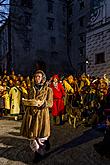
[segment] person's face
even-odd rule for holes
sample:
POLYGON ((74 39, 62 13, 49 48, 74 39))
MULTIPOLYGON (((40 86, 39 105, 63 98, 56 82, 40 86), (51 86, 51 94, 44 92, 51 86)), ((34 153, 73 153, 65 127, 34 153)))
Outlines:
POLYGON ((41 73, 37 73, 36 75, 35 73, 35 82, 36 84, 40 84, 42 80, 43 77, 41 73))
POLYGON ((68 80, 71 85, 74 81, 73 80, 73 79, 74 78, 69 78, 68 80))
POLYGON ((9 81, 10 83, 11 88, 13 85, 13 81, 12 80, 9 81))
POLYGON ((106 123, 106 125, 110 127, 110 122, 107 118, 106 123))
POLYGON ((11 77, 7 76, 7 80, 10 80, 10 78, 11 77))
POLYGON ((56 82, 58 82, 58 79, 55 77, 53 81, 56 82))
POLYGON ((14 75, 14 71, 12 71, 12 75, 14 75))
POLYGON ((69 76, 68 79, 69 83, 72 84, 74 82, 73 77, 74 76, 69 76))
POLYGON ((14 75, 13 74, 13 79, 16 80, 16 76, 14 75))
POLYGON ((16 83, 17 86, 20 86, 20 82, 18 80, 16 83))
POLYGON ((4 73, 5 74, 8 72, 5 70, 4 73))
POLYGON ((3 86, 6 86, 6 82, 3 82, 3 86))
POLYGON ((82 81, 85 81, 86 79, 87 78, 83 76, 81 77, 82 81))
POLYGON ((23 81, 23 77, 21 75, 20 80, 21 81, 23 81))
POLYGON ((25 79, 30 80, 29 76, 25 79))

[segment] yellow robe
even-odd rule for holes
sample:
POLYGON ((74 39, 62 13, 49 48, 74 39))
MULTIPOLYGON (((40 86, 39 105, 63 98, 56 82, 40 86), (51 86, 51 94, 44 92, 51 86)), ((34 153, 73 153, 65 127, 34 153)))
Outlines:
POLYGON ((10 98, 8 92, 5 92, 7 93, 2 96, 5 98, 5 109, 8 109, 9 111, 10 107, 10 98))
POLYGON ((20 113, 20 106, 21 94, 20 90, 16 87, 15 86, 11 88, 9 93, 11 104, 10 114, 11 114, 15 115, 20 113))

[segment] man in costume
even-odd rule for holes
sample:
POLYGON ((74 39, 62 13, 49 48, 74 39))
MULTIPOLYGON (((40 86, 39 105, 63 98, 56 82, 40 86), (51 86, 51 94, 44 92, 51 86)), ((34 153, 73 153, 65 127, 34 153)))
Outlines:
POLYGON ((21 128, 21 135, 32 139, 30 144, 31 148, 35 153, 34 162, 36 163, 41 160, 45 153, 45 151, 49 149, 49 145, 50 129, 50 123, 49 108, 51 108, 53 104, 53 94, 51 88, 49 88, 46 82, 46 76, 44 72, 40 70, 37 70, 35 74, 34 81, 35 81, 33 85, 31 86, 30 91, 30 95, 28 99, 23 99, 23 102, 26 107, 26 113, 25 113, 21 128))

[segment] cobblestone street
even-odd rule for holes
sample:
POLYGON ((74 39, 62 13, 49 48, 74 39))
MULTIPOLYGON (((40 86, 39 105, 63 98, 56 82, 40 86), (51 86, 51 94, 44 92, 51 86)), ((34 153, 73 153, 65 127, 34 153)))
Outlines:
MULTIPOLYGON (((110 165, 110 160, 104 157, 103 158, 94 151, 93 144, 96 143, 102 139, 102 133, 93 129, 89 128, 85 128, 82 126, 78 127, 77 129, 73 129, 71 125, 70 127, 67 122, 62 126, 56 126, 52 127, 51 136, 50 143, 51 141, 51 149, 47 154, 45 159, 38 163, 40 165, 74 165, 86 165, 84 164, 91 165, 110 165)), ((32 162, 34 154, 32 152, 29 146, 29 141, 26 139, 20 136, 19 132, 20 132, 21 121, 4 120, 0 120, 0 129, 1 127, 0 136, 0 165, 30 165, 34 164, 32 162)))

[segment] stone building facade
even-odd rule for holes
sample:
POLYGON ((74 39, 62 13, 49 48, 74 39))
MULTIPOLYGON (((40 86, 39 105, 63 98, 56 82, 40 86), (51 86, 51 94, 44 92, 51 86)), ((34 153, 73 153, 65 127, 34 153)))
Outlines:
POLYGON ((89 16, 90 10, 90 4, 91 0, 42 0, 38 1, 34 0, 21 0, 19 1, 11 0, 12 3, 15 3, 15 5, 11 7, 11 42, 12 68, 14 68, 17 73, 23 73, 27 74, 32 72, 33 68, 38 61, 46 66, 47 74, 59 73, 60 74, 66 73, 79 74, 85 72, 86 66, 86 30, 88 23, 89 16))
POLYGON ((86 37, 86 58, 88 62, 86 66, 86 73, 92 76, 104 77, 102 76, 105 74, 107 74, 110 78, 110 9, 110 1, 108 0, 103 0, 103 1, 95 6, 94 7, 94 12, 92 15, 90 25, 88 28, 88 31, 86 37))
POLYGON ((35 65, 37 62, 41 64, 42 62, 46 67, 46 71, 48 75, 50 75, 56 73, 61 74, 69 72, 72 70, 70 66, 67 54, 67 10, 66 1, 64 0, 42 0, 38 1, 34 0, 33 1, 29 0, 25 1, 26 0, 21 0, 17 1, 13 0, 11 2, 12 4, 10 14, 11 26, 11 46, 12 64, 12 68, 16 70, 15 71, 17 74, 22 73, 26 74, 30 73, 31 74, 35 65), (14 6, 13 3, 14 3, 16 4, 14 6))
POLYGON ((90 13, 91 1, 92 0, 68 0, 68 54, 71 60, 72 64, 72 65, 74 68, 74 69, 78 75, 84 73, 86 69, 86 33, 89 20, 90 13))
POLYGON ((3 70, 6 69, 7 69, 8 58, 9 52, 9 34, 8 36, 9 32, 8 28, 9 30, 8 25, 8 20, 4 23, 6 24, 3 24, 0 28, 0 74, 2 74, 3 70))
MULTIPOLYGON (((102 1, 94 0, 42 0, 38 1, 34 0, 11 0, 11 4, 9 22, 10 22, 9 31, 9 52, 8 56, 4 54, 8 62, 7 69, 14 69, 17 75, 20 73, 25 75, 32 74, 35 68, 44 68, 49 76, 55 73, 62 74, 66 73, 70 73, 78 75, 86 71, 86 73, 93 75, 102 75, 106 71, 108 75, 109 70, 105 69, 104 68, 107 64, 107 68, 109 64, 109 32, 110 0, 100 0, 102 1), (100 69, 104 71, 100 73, 100 69), (102 61, 99 59, 103 59, 102 61)), ((2 64, 1 65, 6 68, 6 59, 5 62, 5 66, 3 60, 0 60, 2 64)))
POLYGON ((63 74, 61 73, 69 72, 70 68, 71 70, 69 63, 67 53, 67 13, 66 1, 64 0, 41 0, 36 2, 36 0, 33 0, 32 20, 32 29, 33 27, 32 34, 32 48, 31 53, 34 61, 37 59, 45 62, 47 67, 47 72, 51 74, 56 73, 63 74), (36 14, 35 12, 36 10, 36 14))

